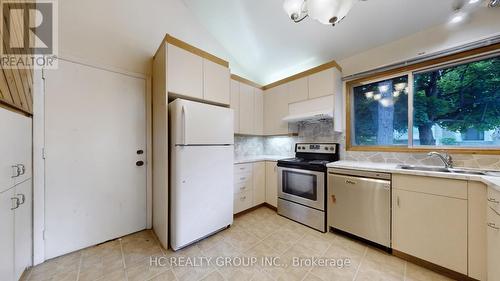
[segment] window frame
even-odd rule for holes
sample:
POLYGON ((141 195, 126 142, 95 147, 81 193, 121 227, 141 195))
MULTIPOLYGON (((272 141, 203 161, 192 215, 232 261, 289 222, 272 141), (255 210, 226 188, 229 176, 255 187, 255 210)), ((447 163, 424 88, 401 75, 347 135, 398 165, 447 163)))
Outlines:
POLYGON ((413 124, 414 80, 414 75, 416 74, 433 70, 485 59, 500 55, 500 43, 492 45, 462 52, 431 60, 386 71, 369 76, 345 82, 346 96, 345 110, 346 116, 346 151, 391 152, 426 152, 438 150, 451 153, 472 154, 500 154, 500 147, 467 147, 445 146, 414 146, 413 141, 413 124), (353 88, 359 86, 397 77, 408 76, 408 142, 407 146, 376 146, 353 145, 354 132, 353 105, 353 88))

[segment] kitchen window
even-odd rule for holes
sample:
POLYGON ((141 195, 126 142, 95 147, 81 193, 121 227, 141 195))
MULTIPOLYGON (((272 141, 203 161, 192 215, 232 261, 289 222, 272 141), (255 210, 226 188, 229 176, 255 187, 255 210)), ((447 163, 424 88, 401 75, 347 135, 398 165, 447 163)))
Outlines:
POLYGON ((424 69, 418 69, 368 81, 347 82, 348 96, 348 129, 347 134, 348 150, 378 150, 395 151, 445 149, 457 149, 468 150, 473 153, 477 153, 486 148, 491 151, 500 149, 500 58, 498 54, 478 57, 435 67, 431 65, 424 69))

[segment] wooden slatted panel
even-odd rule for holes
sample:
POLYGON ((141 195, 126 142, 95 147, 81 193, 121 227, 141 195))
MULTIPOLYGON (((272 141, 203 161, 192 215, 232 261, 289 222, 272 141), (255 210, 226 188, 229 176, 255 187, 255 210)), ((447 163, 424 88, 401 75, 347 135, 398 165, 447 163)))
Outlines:
MULTIPOLYGON (((1 69, 0 74, 0 102, 5 106, 6 105, 29 114, 32 114, 32 101, 33 69, 1 69)), ((18 17, 13 17, 11 23, 12 31, 5 30, 6 36, 10 36, 9 32, 13 32, 11 39, 19 45, 23 42, 22 33, 22 28, 23 24, 21 21, 22 19, 18 17)), ((6 18, 2 15, 3 22, 6 22, 6 18)), ((5 49, 6 47, 5 42, 2 42, 5 49)), ((21 54, 21 52, 16 52, 17 54, 21 54)))

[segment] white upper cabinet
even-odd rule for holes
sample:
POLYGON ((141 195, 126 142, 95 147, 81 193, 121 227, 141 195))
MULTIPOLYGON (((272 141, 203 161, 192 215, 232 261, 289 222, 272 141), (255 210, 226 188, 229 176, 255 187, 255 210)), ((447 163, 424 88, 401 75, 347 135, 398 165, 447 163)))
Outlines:
POLYGON ((264 133, 267 135, 279 135, 288 134, 288 123, 283 121, 283 119, 288 113, 288 98, 287 94, 288 92, 286 83, 264 91, 264 133))
POLYGON ((240 83, 240 108, 239 106, 240 114, 240 130, 239 130, 241 134, 247 134, 251 135, 254 134, 254 117, 255 113, 254 94, 254 89, 253 87, 243 83, 240 83))
POLYGON ((288 88, 288 103, 292 103, 307 100, 308 98, 308 94, 309 90, 308 85, 308 77, 304 77, 290 82, 286 84, 288 88))
POLYGON ((309 99, 330 95, 334 94, 335 90, 335 83, 334 79, 335 73, 336 68, 329 68, 331 69, 324 70, 320 72, 313 74, 308 77, 309 99))
POLYGON ((230 73, 229 68, 203 58, 203 81, 204 89, 203 96, 204 100, 222 104, 230 104, 230 73))
POLYGON ((254 88, 254 134, 257 135, 263 135, 264 133, 264 100, 263 93, 262 89, 254 88))
POLYGON ((230 91, 231 95, 230 98, 230 108, 233 109, 234 113, 234 132, 235 134, 239 133, 239 127, 240 119, 239 114, 240 116, 240 109, 239 111, 240 105, 240 96, 239 92, 240 88, 240 84, 238 81, 232 80, 231 79, 230 86, 230 91))
POLYGON ((188 97, 199 99, 203 99, 203 58, 176 46, 168 44, 167 72, 168 78, 167 84, 168 86, 168 92, 188 97))

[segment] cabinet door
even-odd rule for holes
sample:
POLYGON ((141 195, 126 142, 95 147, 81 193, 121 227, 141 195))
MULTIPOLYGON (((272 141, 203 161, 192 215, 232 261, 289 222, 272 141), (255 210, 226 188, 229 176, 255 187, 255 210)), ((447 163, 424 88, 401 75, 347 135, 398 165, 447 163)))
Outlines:
POLYGON ((203 59, 196 55, 173 45, 168 44, 167 71, 167 80, 168 92, 198 99, 203 99, 203 59))
POLYGON ((277 162, 266 162, 266 203, 270 204, 272 206, 277 207, 278 190, 278 183, 277 166, 277 162))
POLYGON ((0 193, 0 220, 1 224, 0 231, 0 280, 13 281, 14 279, 14 211, 10 209, 13 207, 13 202, 11 198, 15 197, 14 196, 14 187, 8 190, 0 193))
POLYGON ((203 62, 203 73, 204 81, 203 79, 204 91, 203 96, 205 100, 226 105, 230 104, 230 73, 229 68, 223 66, 208 60, 204 59, 203 62))
MULTIPOLYGON (((24 163, 27 151, 26 150, 26 139, 27 130, 26 126, 27 120, 31 120, 31 119, 17 113, 0 108, 0 130, 2 134, 0 141, 0 192, 4 191, 11 188, 15 185, 15 177, 17 174, 16 169, 11 166, 24 163)), ((27 149, 31 155, 31 146, 27 149)))
POLYGON ((487 212, 487 222, 489 226, 487 228, 487 264, 488 262, 487 268, 488 272, 487 273, 488 277, 487 280, 499 280, 500 276, 500 239, 500 230, 497 228, 500 227, 500 216, 495 210, 488 207, 487 212))
POLYGON ((19 122, 17 130, 19 130, 19 138, 16 147, 19 149, 16 153, 16 163, 22 165, 21 174, 19 177, 14 178, 16 184, 23 182, 32 177, 32 119, 27 117, 21 116, 21 120, 19 122))
POLYGON ((263 135, 264 133, 264 127, 263 129, 264 123, 263 119, 264 111, 264 102, 263 91, 260 89, 254 88, 254 134, 259 135, 263 135))
POLYGON ((264 96, 264 133, 267 135, 279 135, 288 134, 288 123, 283 121, 283 119, 288 113, 288 104, 287 89, 286 84, 284 84, 265 91, 264 96))
POLYGON ((233 109, 234 113, 234 133, 236 134, 240 132, 239 126, 240 120, 240 116, 239 118, 240 113, 239 109, 240 105, 239 84, 241 83, 237 82, 239 81, 231 80, 230 86, 231 93, 230 104, 230 108, 233 109))
POLYGON ((310 75, 308 79, 309 89, 309 99, 330 95, 334 94, 334 75, 335 73, 333 68, 310 75))
POLYGON ((461 273, 467 275, 467 200, 410 191, 393 189, 393 220, 392 222, 393 248, 399 251, 461 273))
POLYGON ((243 134, 250 134, 250 135, 254 134, 254 96, 253 87, 240 82, 240 133, 243 134))
POLYGON ((308 99, 308 91, 309 93, 308 84, 308 77, 304 77, 287 83, 288 89, 288 103, 292 103, 302 101, 304 101, 308 99))
POLYGON ((258 162, 253 164, 253 201, 254 199, 253 205, 255 206, 264 203, 266 200, 266 166, 265 162, 258 162))
POLYGON ((15 276, 17 281, 19 279, 26 268, 32 265, 32 180, 28 179, 15 187, 15 196, 20 198, 21 205, 15 210, 14 228, 15 240, 14 238, 15 246, 15 276))

